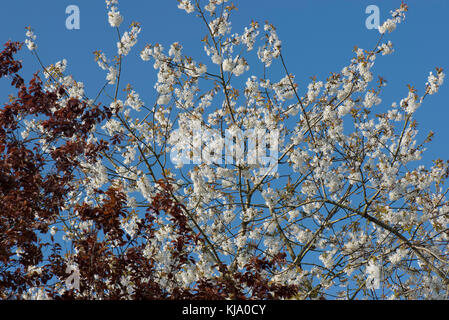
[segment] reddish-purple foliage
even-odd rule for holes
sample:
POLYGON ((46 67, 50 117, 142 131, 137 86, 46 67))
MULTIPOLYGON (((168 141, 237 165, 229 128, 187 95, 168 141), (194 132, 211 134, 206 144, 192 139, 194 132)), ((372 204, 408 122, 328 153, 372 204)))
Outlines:
POLYGON ((125 298, 142 299, 272 299, 293 297, 298 289, 294 286, 272 285, 262 271, 271 271, 286 255, 281 253, 270 261, 254 257, 247 265, 244 273, 232 270, 231 266, 219 263, 216 277, 202 279, 188 288, 176 287, 175 275, 188 263, 195 263, 195 258, 186 250, 186 246, 204 244, 205 239, 189 227, 185 209, 172 195, 171 181, 159 180, 159 191, 151 201, 143 219, 138 224, 137 236, 147 241, 153 239, 159 227, 156 216, 165 214, 173 225, 176 234, 171 245, 170 255, 175 264, 161 277, 172 284, 170 292, 161 287, 155 268, 156 260, 144 254, 145 244, 143 240, 139 242, 124 233, 120 226, 120 219, 130 214, 125 207, 125 196, 118 187, 111 187, 105 191, 97 190, 98 195, 103 194, 105 199, 101 205, 79 203, 73 208, 82 220, 93 221, 94 226, 87 236, 72 241, 73 247, 77 249, 74 258, 80 273, 80 288, 67 290, 62 293, 56 289, 55 282, 63 283, 67 276, 66 272, 67 262, 63 255, 61 245, 50 236, 51 243, 43 241, 41 234, 47 232, 61 212, 79 164, 76 159, 81 156, 88 161, 95 161, 102 151, 107 150, 108 142, 101 140, 95 144, 87 141, 88 133, 95 125, 112 116, 111 110, 90 105, 85 101, 70 98, 63 107, 54 108, 66 91, 61 87, 55 92, 44 91, 40 77, 36 73, 27 86, 18 73, 23 65, 12 56, 22 47, 19 42, 8 42, 0 55, 0 77, 12 77, 11 85, 17 89, 17 95, 0 109, 0 299, 22 299, 22 294, 35 287, 43 287, 51 299, 121 299, 125 298), (56 148, 51 151, 51 159, 43 154, 39 145, 18 138, 16 132, 22 119, 31 115, 42 118, 42 125, 50 135, 44 138, 56 148), (133 284, 133 293, 128 292, 120 280, 125 273, 133 284), (41 272, 34 273, 27 272, 30 266, 41 266, 41 272), (15 248, 22 248, 23 252, 17 256, 15 248), (111 240, 117 244, 113 249, 109 244, 111 240))

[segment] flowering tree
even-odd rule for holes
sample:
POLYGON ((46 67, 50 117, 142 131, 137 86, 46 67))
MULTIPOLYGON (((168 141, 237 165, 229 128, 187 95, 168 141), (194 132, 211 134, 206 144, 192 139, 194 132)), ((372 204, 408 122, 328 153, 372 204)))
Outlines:
MULTIPOLYGON (((143 102, 136 91, 120 82, 123 63, 136 43, 142 26, 132 22, 129 31, 121 32, 122 17, 116 0, 106 0, 109 24, 118 31, 117 52, 113 58, 97 50, 94 59, 106 73, 106 85, 96 97, 85 96, 83 83, 66 74, 66 59, 42 68, 45 82, 36 74, 27 87, 19 73, 22 64, 13 57, 22 44, 9 42, 0 56, 0 77, 10 77, 18 93, 0 110, 0 246, 0 294, 2 298, 134 299, 271 299, 346 298, 445 298, 449 291, 448 242, 449 207, 444 186, 448 173, 448 164, 438 159, 431 168, 416 165, 432 135, 419 144, 414 113, 428 95, 436 94, 445 77, 441 68, 430 74, 422 95, 410 85, 408 95, 381 113, 376 113, 385 81, 381 78, 374 84, 372 71, 376 58, 394 52, 392 43, 383 39, 405 19, 406 5, 402 4, 379 28, 379 40, 369 51, 356 47, 350 64, 324 81, 313 80, 308 86, 297 85, 282 55, 282 44, 273 25, 253 22, 240 33, 232 33, 230 19, 236 6, 223 0, 179 1, 178 7, 204 21, 202 44, 211 61, 198 62, 183 53, 181 44, 173 43, 167 53, 160 44, 146 45, 140 52, 141 59, 152 63, 157 71, 157 101, 143 102), (251 75, 250 62, 263 64, 263 75, 251 75), (284 74, 282 78, 269 80, 270 69, 278 67, 284 74)), ((38 59, 36 37, 29 27, 25 45, 38 59)))

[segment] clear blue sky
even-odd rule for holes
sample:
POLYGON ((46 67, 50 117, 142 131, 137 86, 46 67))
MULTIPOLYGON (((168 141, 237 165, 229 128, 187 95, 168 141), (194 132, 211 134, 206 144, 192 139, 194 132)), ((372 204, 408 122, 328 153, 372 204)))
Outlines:
MULTIPOLYGON (((306 86, 311 76, 316 75, 319 80, 324 80, 330 72, 338 72, 349 63, 354 45, 371 50, 378 38, 378 30, 368 30, 365 26, 366 15, 365 8, 373 3, 380 8, 381 22, 389 17, 389 11, 400 6, 400 0, 379 1, 346 0, 242 0, 234 2, 238 8, 233 17, 233 32, 240 32, 253 20, 261 22, 267 20, 276 26, 283 45, 283 51, 290 72, 294 73, 301 88, 306 86)), ((92 52, 99 49, 103 51, 110 57, 116 52, 116 32, 107 22, 106 7, 104 0, 38 0, 2 1, 0 15, 0 41, 4 44, 8 39, 24 41, 25 26, 32 26, 37 34, 38 53, 46 65, 66 57, 69 63, 68 72, 73 74, 76 80, 84 82, 88 96, 94 96, 104 83, 105 73, 96 66, 92 52), (65 26, 65 8, 73 4, 80 6, 81 30, 67 30, 65 26)), ((392 55, 381 57, 376 62, 375 71, 389 82, 382 96, 383 104, 388 105, 404 97, 407 93, 406 84, 414 85, 422 94, 429 71, 433 71, 435 66, 439 66, 449 73, 449 43, 447 34, 449 30, 449 0, 408 0, 409 11, 405 22, 398 26, 397 30, 385 38, 394 42, 395 51, 392 55)), ((138 54, 145 44, 159 42, 167 49, 172 42, 179 41, 184 47, 184 52, 199 61, 205 56, 200 40, 205 34, 204 26, 199 18, 178 9, 176 0, 120 0, 119 8, 125 20, 121 27, 122 33, 133 20, 142 23, 142 30, 138 43, 126 60, 123 84, 131 83, 149 105, 154 101, 154 83, 156 75, 152 65, 141 61, 138 54)), ((437 134, 425 157, 449 159, 448 141, 449 133, 449 76, 438 94, 429 97, 416 114, 423 135, 431 129, 437 134)), ((25 61, 24 75, 28 75, 39 69, 39 65, 26 49, 20 55, 25 61)), ((5 82, 0 81, 0 97, 3 103, 10 91, 5 82)), ((244 77, 251 75, 251 70, 244 77)))

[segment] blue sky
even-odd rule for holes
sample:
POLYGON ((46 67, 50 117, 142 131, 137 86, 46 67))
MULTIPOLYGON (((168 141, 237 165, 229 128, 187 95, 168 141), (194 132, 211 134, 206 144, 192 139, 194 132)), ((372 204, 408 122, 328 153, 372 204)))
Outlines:
MULTIPOLYGON (((380 35, 376 30, 368 30, 365 26, 365 21, 368 16, 365 12, 367 6, 373 4, 380 8, 381 22, 389 17, 389 11, 400 6, 400 0, 378 1, 352 0, 243 0, 234 2, 238 8, 233 17, 233 32, 241 32, 253 19, 262 23, 266 20, 275 25, 283 45, 283 53, 290 72, 296 74, 296 80, 304 91, 311 76, 316 75, 319 80, 324 80, 332 72, 338 72, 351 60, 354 45, 371 50, 380 35)), ((2 3, 0 14, 0 41, 4 44, 8 39, 24 41, 25 26, 32 26, 37 34, 38 52, 45 65, 66 58, 69 64, 68 72, 73 74, 76 80, 85 82, 87 96, 94 96, 104 83, 105 73, 95 65, 93 51, 100 49, 110 57, 116 52, 116 32, 108 25, 106 6, 104 0, 44 0, 40 1, 16 0, 2 3), (66 6, 75 4, 80 8, 81 26, 80 30, 69 30, 65 28, 66 6)), ((381 97, 385 106, 406 96, 408 84, 415 85, 421 94, 429 72, 437 65, 449 72, 449 44, 446 34, 449 30, 449 0, 408 0, 409 9, 406 20, 392 33, 385 38, 394 42, 395 52, 391 55, 378 58, 374 71, 389 82, 381 97)), ((156 1, 120 0, 119 8, 125 20, 121 27, 122 33, 133 20, 142 23, 142 31, 137 45, 126 59, 122 83, 131 83, 148 105, 154 102, 154 85, 156 74, 151 64, 141 61, 138 54, 146 43, 162 43, 166 49, 176 40, 184 46, 183 52, 200 61, 205 57, 201 40, 205 34, 204 26, 199 18, 178 9, 176 0, 156 1)), ((425 158, 438 158, 449 159, 447 140, 449 136, 449 126, 445 123, 449 117, 449 84, 445 83, 438 94, 429 97, 415 115, 423 137, 430 129, 437 133, 425 158)), ((25 62, 24 74, 29 75, 39 69, 39 64, 25 48, 20 55, 25 62)), ((5 82, 0 81, 0 97, 4 102, 10 91, 5 82)), ((244 75, 245 79, 258 70, 254 68, 244 75)))

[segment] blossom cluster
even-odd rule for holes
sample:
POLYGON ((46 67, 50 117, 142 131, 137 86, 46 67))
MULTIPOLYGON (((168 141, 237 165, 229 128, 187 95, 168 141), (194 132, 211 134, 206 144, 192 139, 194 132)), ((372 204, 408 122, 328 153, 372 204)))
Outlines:
MULTIPOLYGON (((432 133, 422 142, 417 128, 416 111, 443 86, 445 74, 440 67, 429 74, 423 92, 412 86, 394 103, 381 96, 387 81, 375 74, 375 62, 399 51, 387 37, 405 17, 408 7, 403 3, 379 28, 380 34, 372 50, 356 47, 348 64, 325 78, 303 83, 288 69, 283 54, 284 46, 274 25, 254 21, 238 30, 232 20, 237 7, 225 0, 179 0, 177 7, 202 21, 205 33, 199 37, 206 59, 188 56, 181 42, 143 44, 138 53, 146 70, 155 71, 154 95, 149 97, 132 84, 122 84, 122 69, 138 43, 141 27, 139 23, 132 23, 129 30, 121 33, 122 18, 116 0, 107 0, 108 23, 118 31, 113 34, 118 49, 110 55, 105 51, 95 51, 95 60, 101 70, 106 71, 106 84, 94 100, 86 96, 83 83, 68 75, 68 62, 64 59, 44 68, 46 96, 39 95, 31 110, 21 107, 33 92, 41 92, 36 79, 31 90, 21 92, 13 106, 26 117, 36 111, 51 118, 46 120, 23 118, 20 135, 27 144, 37 138, 42 152, 56 162, 56 168, 67 173, 67 189, 54 191, 49 187, 56 177, 40 186, 60 202, 48 206, 62 208, 47 221, 43 212, 36 218, 32 209, 25 219, 43 222, 42 230, 72 245, 67 258, 55 254, 56 274, 60 278, 63 267, 75 265, 80 274, 81 290, 68 290, 58 285, 47 297, 85 298, 263 298, 315 299, 320 298, 443 298, 448 294, 449 224, 449 207, 445 182, 449 174, 448 163, 438 159, 427 167, 419 164, 432 133), (106 106, 102 112, 96 103, 97 97, 106 106), (258 139, 253 139, 249 132, 258 132, 258 139)), ((23 298, 43 298, 46 294, 37 283, 49 272, 41 260, 25 263, 29 284, 23 298)), ((9 248, 20 261, 30 253, 25 240, 18 247, 11 243, 9 248)), ((26 46, 36 54, 35 34, 28 29, 26 46)), ((0 117, 5 126, 11 120, 10 107, 0 117)), ((9 65, 0 76, 13 74, 9 65)), ((20 204, 7 199, 11 209, 20 204)), ((17 170, 21 172, 22 162, 17 161, 17 170)), ((5 221, 13 226, 9 216, 5 221)))

